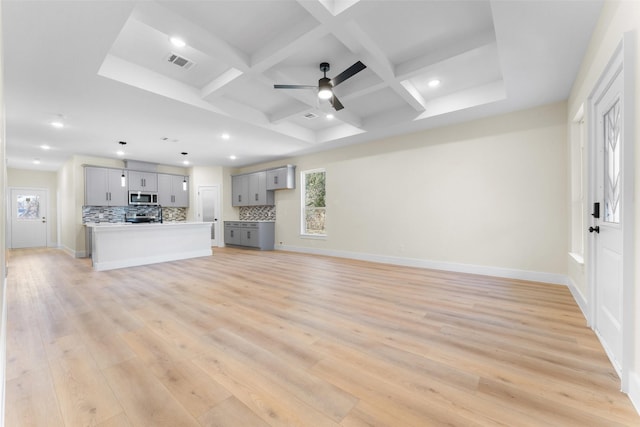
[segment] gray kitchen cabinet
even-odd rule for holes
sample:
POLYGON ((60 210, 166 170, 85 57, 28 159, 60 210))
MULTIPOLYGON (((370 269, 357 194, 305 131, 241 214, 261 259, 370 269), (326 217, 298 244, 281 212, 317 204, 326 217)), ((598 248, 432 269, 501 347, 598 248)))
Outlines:
POLYGON ((266 190, 266 171, 252 173, 232 176, 232 206, 261 206, 274 205, 274 200, 273 191, 266 190))
POLYGON ((129 171, 129 183, 128 185, 129 191, 135 191, 158 192, 158 181, 157 174, 152 172, 133 171, 129 171))
POLYGON ((157 174, 158 188, 158 203, 165 207, 189 207, 189 191, 183 189, 183 181, 186 180, 188 184, 188 177, 180 175, 162 174, 157 174))
POLYGON ((274 205, 274 196, 272 191, 267 191, 267 179, 265 170, 260 172, 256 172, 249 174, 249 181, 248 185, 249 191, 249 206, 257 206, 274 205))
POLYGON ((267 183, 266 190, 295 189, 295 166, 291 165, 286 166, 267 170, 266 173, 267 183))
POLYGON ((275 222, 269 222, 233 221, 224 221, 224 229, 225 245, 232 245, 257 248, 261 250, 273 250, 275 241, 275 222))
POLYGON ((126 184, 123 188, 121 184, 121 177, 123 172, 128 181, 128 174, 127 170, 96 167, 85 167, 85 206, 128 206, 128 190, 126 184))
POLYGON ((232 177, 232 206, 248 206, 249 183, 249 179, 248 175, 236 175, 232 177))

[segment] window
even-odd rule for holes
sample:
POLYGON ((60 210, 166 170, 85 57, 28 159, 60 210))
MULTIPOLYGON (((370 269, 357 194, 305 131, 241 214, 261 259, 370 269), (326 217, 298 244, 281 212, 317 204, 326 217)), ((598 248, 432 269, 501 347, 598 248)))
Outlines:
POLYGON ((17 209, 16 216, 17 220, 29 221, 30 220, 40 220, 40 203, 39 196, 35 195, 17 195, 17 209))
POLYGON ((304 235, 317 236, 326 236, 325 224, 326 214, 325 191, 325 185, 326 173, 324 169, 306 171, 301 173, 302 190, 302 206, 301 213, 302 221, 301 232, 304 235))

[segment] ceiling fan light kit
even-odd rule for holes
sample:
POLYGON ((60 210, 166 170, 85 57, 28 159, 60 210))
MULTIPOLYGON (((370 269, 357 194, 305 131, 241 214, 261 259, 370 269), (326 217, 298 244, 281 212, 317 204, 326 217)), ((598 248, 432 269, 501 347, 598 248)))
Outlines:
POLYGON ((318 87, 318 97, 321 99, 327 100, 333 96, 332 87, 331 83, 329 78, 324 77, 320 79, 318 87))
POLYGON ((290 85, 274 84, 274 89, 317 89, 319 99, 328 100, 334 109, 338 111, 344 108, 343 104, 338 99, 333 92, 333 88, 366 68, 366 66, 362 62, 358 61, 332 79, 330 79, 325 75, 330 69, 330 64, 326 62, 322 62, 319 67, 324 76, 319 79, 318 86, 302 85, 290 85))

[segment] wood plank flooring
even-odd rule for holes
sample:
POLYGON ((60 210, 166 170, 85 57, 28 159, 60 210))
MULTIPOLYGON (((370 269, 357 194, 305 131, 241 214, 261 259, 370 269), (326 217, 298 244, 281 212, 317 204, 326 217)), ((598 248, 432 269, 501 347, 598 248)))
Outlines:
POLYGON ((295 426, 312 427, 511 426, 640 426, 640 418, 625 395, 619 392, 619 379, 566 287, 282 252, 263 252, 225 248, 215 249, 212 257, 101 272, 92 271, 89 260, 75 259, 56 249, 25 249, 9 251, 8 300, 8 340, 5 426, 100 426, 215 426, 242 427, 295 426))

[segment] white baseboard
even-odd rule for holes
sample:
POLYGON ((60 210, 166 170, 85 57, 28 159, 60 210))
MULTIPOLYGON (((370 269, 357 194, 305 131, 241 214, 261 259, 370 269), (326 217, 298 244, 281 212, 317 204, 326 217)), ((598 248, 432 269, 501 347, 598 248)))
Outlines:
POLYGON ((640 414, 640 375, 632 371, 629 375, 629 390, 628 395, 633 405, 638 413, 640 414))
POLYGON ((86 251, 76 251, 64 245, 62 245, 57 247, 67 253, 69 255, 75 258, 84 258, 88 257, 86 251))
POLYGON ((588 314, 588 309, 587 300, 579 289, 570 277, 567 278, 568 282, 567 285, 574 299, 578 305, 582 313, 586 320, 588 326, 591 326, 591 322, 590 318, 588 314))
POLYGON ((568 281, 567 276, 560 274, 541 272, 486 266, 409 258, 354 252, 323 249, 282 245, 276 245, 274 249, 296 252, 353 259, 397 265, 404 266, 448 271, 483 275, 554 284, 567 285, 568 281))
POLYGON ((7 329, 6 325, 7 321, 7 308, 6 299, 7 281, 5 277, 2 283, 3 288, 1 294, 2 298, 0 302, 1 306, 0 310, 0 427, 4 427, 6 386, 6 362, 7 336, 7 329))

